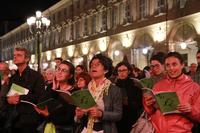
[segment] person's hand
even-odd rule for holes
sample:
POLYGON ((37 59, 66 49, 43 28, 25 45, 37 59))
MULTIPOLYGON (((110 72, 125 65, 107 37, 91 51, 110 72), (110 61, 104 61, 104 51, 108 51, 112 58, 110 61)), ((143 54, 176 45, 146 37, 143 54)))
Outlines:
POLYGON ((156 101, 154 97, 150 94, 146 93, 143 94, 143 95, 145 103, 148 107, 153 107, 153 105, 154 105, 156 101))
POLYGON ((89 109, 89 115, 96 118, 101 118, 103 114, 103 111, 102 111, 95 106, 89 109))
POLYGON ((78 107, 77 107, 75 111, 75 116, 79 119, 81 119, 86 112, 86 111, 78 107))
POLYGON ((59 88, 59 83, 56 79, 56 76, 54 76, 53 80, 53 84, 52 89, 55 90, 59 88))
POLYGON ((7 101, 10 105, 11 104, 15 105, 20 103, 20 96, 16 94, 13 96, 9 96, 7 97, 7 101))
POLYGON ((188 104, 179 104, 177 108, 177 110, 183 113, 190 113, 191 111, 191 105, 187 103, 188 104))
POLYGON ((7 76, 3 76, 3 80, 1 81, 4 81, 3 85, 8 85, 9 81, 9 77, 7 76))
POLYGON ((45 109, 40 109, 39 107, 35 106, 34 105, 34 109, 36 110, 36 113, 37 111, 39 115, 40 114, 46 117, 49 115, 48 108, 49 107, 45 106, 45 109))

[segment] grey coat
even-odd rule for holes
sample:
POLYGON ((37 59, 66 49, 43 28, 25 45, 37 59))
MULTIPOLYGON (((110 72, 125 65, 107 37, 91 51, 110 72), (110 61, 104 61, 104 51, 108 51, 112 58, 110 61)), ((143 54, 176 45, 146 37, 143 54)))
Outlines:
POLYGON ((102 119, 103 125, 103 127, 104 133, 116 133, 118 132, 115 123, 121 119, 122 115, 122 95, 119 87, 115 86, 116 85, 111 84, 108 93, 108 95, 106 94, 105 93, 103 98, 104 104, 104 110, 102 119))

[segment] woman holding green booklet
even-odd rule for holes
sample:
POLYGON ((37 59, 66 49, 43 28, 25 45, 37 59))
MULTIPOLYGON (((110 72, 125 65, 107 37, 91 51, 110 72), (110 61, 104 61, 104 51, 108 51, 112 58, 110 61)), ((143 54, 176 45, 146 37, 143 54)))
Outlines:
MULTIPOLYGON (((182 70, 184 66, 184 62, 183 59, 179 53, 175 52, 169 52, 165 58, 164 63, 167 74, 166 78, 165 78, 161 80, 153 86, 153 94, 157 94, 161 92, 175 92, 178 97, 180 103, 176 108, 179 113, 173 113, 164 115, 159 108, 154 105, 156 101, 153 96, 146 93, 144 95, 144 102, 143 102, 145 110, 148 114, 153 125, 156 131, 156 133, 189 133, 193 132, 191 130, 193 126, 193 122, 200 122, 200 86, 194 82, 192 80, 190 77, 182 73, 182 70)), ((170 100, 172 99, 167 99, 170 100)))
POLYGON ((55 73, 55 77, 53 81, 53 84, 49 85, 46 90, 46 95, 47 99, 54 99, 52 104, 48 104, 44 109, 42 109, 38 106, 35 107, 35 109, 39 114, 43 116, 45 120, 41 126, 39 131, 46 133, 64 133, 69 132, 71 133, 73 131, 74 121, 75 110, 75 106, 71 104, 66 101, 65 97, 69 92, 69 94, 75 91, 74 88, 74 73, 75 69, 72 63, 71 63, 67 61, 62 61, 60 65, 57 68, 55 73), (57 103, 54 102, 56 101, 57 103))
POLYGON ((76 121, 84 120, 83 121, 84 128, 79 132, 84 133, 117 133, 117 129, 115 125, 115 123, 121 119, 122 113, 122 96, 119 88, 113 85, 109 79, 108 81, 108 77, 112 74, 112 63, 111 59, 101 54, 97 54, 91 60, 89 65, 90 69, 89 73, 90 73, 92 79, 88 86, 88 88, 90 92, 94 98, 97 104, 93 107, 86 109, 76 108, 76 113, 75 117, 76 121))

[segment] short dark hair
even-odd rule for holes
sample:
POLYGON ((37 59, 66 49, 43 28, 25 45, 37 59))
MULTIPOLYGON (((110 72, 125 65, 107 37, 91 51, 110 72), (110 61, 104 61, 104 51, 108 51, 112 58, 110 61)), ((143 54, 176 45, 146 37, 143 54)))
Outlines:
POLYGON ((170 57, 174 57, 178 59, 182 65, 183 63, 184 65, 184 60, 181 54, 177 52, 170 52, 165 56, 164 61, 166 61, 166 59, 170 57))
POLYGON ((118 68, 123 65, 127 67, 128 71, 130 72, 129 75, 130 76, 133 70, 132 66, 127 62, 125 61, 121 61, 123 62, 118 63, 115 68, 115 72, 117 72, 118 68))
POLYGON ((161 52, 158 52, 158 53, 154 55, 150 58, 150 62, 154 60, 158 61, 160 64, 164 64, 165 53, 161 52))
POLYGON ((57 57, 53 60, 58 60, 62 61, 64 60, 60 57, 57 57))
POLYGON ((74 65, 70 62, 65 60, 64 60, 60 63, 63 64, 64 64, 68 66, 69 68, 69 72, 72 76, 69 80, 68 78, 68 82, 70 85, 74 85, 75 81, 74 77, 75 69, 74 65))
POLYGON ((29 50, 23 47, 15 47, 15 49, 13 50, 19 51, 23 51, 25 54, 25 58, 31 59, 31 54, 29 50))
POLYGON ((108 57, 100 53, 101 54, 96 54, 92 59, 89 64, 90 69, 91 68, 91 64, 93 60, 98 59, 103 66, 104 68, 104 70, 108 71, 105 75, 106 78, 109 78, 112 74, 112 60, 108 57))
POLYGON ((83 72, 79 74, 76 78, 77 82, 80 78, 82 78, 86 81, 85 82, 87 86, 91 80, 91 79, 90 75, 86 72, 83 72))
POLYGON ((83 65, 78 65, 74 68, 80 67, 85 73, 87 71, 86 67, 83 65))

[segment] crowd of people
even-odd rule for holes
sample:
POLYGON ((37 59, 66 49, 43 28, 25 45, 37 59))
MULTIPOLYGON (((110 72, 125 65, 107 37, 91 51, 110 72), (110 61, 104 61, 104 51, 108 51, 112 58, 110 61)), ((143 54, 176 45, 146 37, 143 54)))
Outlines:
POLYGON ((186 71, 183 58, 178 52, 173 52, 165 53, 159 52, 153 55, 149 61, 150 65, 141 70, 136 66, 125 61, 119 62, 114 68, 110 58, 103 54, 96 54, 90 61, 88 70, 84 65, 74 66, 72 63, 61 58, 55 58, 55 69, 49 68, 41 73, 33 70, 28 66, 30 59, 30 53, 27 49, 18 47, 14 49, 14 55, 13 62, 18 68, 14 73, 10 73, 8 64, 2 61, 0 63, 1 82, 0 95, 0 133, 13 133, 17 132, 22 133, 130 133, 132 127, 137 121, 143 111, 145 111, 155 130, 155 133, 167 133, 171 132, 178 133, 195 133, 200 132, 198 123, 200 122, 200 50, 196 55, 197 63, 192 63, 188 71, 186 71), (179 99, 180 103, 177 107, 178 113, 174 113, 166 115, 162 114, 159 107, 155 106, 156 102, 155 98, 150 94, 143 91, 143 84, 140 82, 145 79, 152 83, 148 85, 154 94, 164 91, 169 92, 176 92, 179 99), (97 104, 89 109, 84 109, 77 107, 72 103, 66 101, 66 97, 58 92, 62 91, 71 94, 79 90, 88 89, 97 104), (21 101, 28 101, 36 105, 50 98, 54 99, 59 103, 60 107, 50 108, 46 107, 42 108, 21 101), (27 95, 21 95, 15 94, 10 96, 7 95, 13 83, 21 86, 29 90, 27 95))

